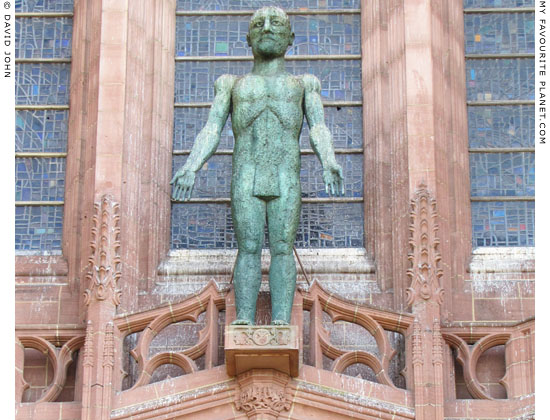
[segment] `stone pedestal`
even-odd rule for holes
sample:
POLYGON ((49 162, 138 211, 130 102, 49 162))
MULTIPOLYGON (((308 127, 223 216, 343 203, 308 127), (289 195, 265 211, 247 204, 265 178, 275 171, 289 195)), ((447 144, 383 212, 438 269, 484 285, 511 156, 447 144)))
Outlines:
POLYGON ((227 371, 230 376, 235 376, 252 369, 273 369, 293 377, 298 376, 299 362, 298 326, 270 326, 227 326, 225 332, 225 356, 227 371))

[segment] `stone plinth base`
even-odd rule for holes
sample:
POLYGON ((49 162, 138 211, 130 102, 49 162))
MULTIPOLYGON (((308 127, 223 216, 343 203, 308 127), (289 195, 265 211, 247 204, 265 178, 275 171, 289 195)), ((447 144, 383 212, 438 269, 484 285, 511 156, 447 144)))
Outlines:
POLYGON ((226 326, 225 335, 225 356, 227 371, 230 376, 235 376, 252 369, 273 369, 293 377, 298 376, 299 358, 298 326, 239 326, 226 326))

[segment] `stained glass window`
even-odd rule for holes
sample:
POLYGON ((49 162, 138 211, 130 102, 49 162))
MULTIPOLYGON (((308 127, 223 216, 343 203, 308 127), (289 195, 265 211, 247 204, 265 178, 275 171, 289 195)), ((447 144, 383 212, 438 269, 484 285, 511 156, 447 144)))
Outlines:
MULTIPOLYGON (((342 202, 332 200, 326 192, 322 177, 322 168, 309 143, 309 127, 304 123, 300 139, 302 153, 300 174, 303 201, 300 224, 295 246, 308 248, 363 247, 363 163, 360 16, 360 0, 282 0, 269 3, 288 11, 296 41, 287 53, 286 69, 289 73, 297 75, 309 73, 318 77, 321 82, 321 96, 325 103, 325 121, 333 136, 336 158, 344 170, 346 192, 342 202), (337 9, 348 9, 344 14, 337 9)), ((207 106, 214 98, 214 81, 223 74, 244 75, 252 69, 251 52, 246 40, 250 15, 232 15, 223 12, 231 10, 252 11, 264 6, 265 2, 254 0, 229 1, 225 0, 178 0, 176 23, 176 58, 173 162, 173 174, 185 162, 197 135, 206 123, 209 110, 207 106)), ((192 203, 173 202, 172 209, 171 247, 175 249, 195 249, 236 248, 229 203, 233 145, 235 141, 230 117, 222 132, 217 154, 212 157, 197 174, 192 203)))
MULTIPOLYGON (((266 0, 177 0, 177 10, 201 10, 205 11, 234 10, 254 10, 262 7, 266 5, 266 0)), ((268 2, 268 5, 276 6, 285 9, 299 9, 303 8, 308 9, 358 9, 360 6, 360 0, 273 0, 268 2)))
POLYGON ((535 127, 534 102, 535 87, 534 56, 534 0, 464 0, 465 17, 466 83, 467 88, 473 240, 473 246, 534 246, 534 186, 535 182, 534 155, 535 127))
POLYGON ((70 84, 70 64, 73 20, 72 16, 73 0, 19 0, 15 2, 16 14, 15 26, 16 30, 16 88, 15 149, 16 153, 15 176, 16 226, 15 246, 17 253, 22 251, 37 253, 60 252, 61 248, 67 143, 69 90, 70 84))

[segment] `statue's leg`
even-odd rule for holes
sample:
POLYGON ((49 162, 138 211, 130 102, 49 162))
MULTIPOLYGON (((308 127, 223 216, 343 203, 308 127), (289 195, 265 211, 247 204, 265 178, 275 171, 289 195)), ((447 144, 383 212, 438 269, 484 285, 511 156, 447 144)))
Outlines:
POLYGON ((286 185, 282 188, 281 197, 269 202, 267 208, 271 262, 269 276, 272 310, 272 324, 281 325, 288 325, 290 321, 296 283, 296 265, 293 253, 293 247, 299 222, 301 205, 300 187, 297 179, 284 179, 286 185))
POLYGON ((236 320, 231 324, 238 325, 253 325, 255 321, 256 305, 261 282, 261 251, 264 240, 265 212, 265 202, 254 197, 238 197, 234 195, 232 199, 232 215, 238 247, 238 252, 234 275, 234 282, 236 305, 236 320))

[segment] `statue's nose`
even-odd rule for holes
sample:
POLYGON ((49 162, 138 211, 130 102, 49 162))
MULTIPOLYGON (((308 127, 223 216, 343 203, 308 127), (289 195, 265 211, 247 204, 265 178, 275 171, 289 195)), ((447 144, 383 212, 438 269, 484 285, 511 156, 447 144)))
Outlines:
POLYGON ((272 27, 271 29, 270 19, 265 19, 263 29, 264 33, 265 32, 271 31, 272 27))

